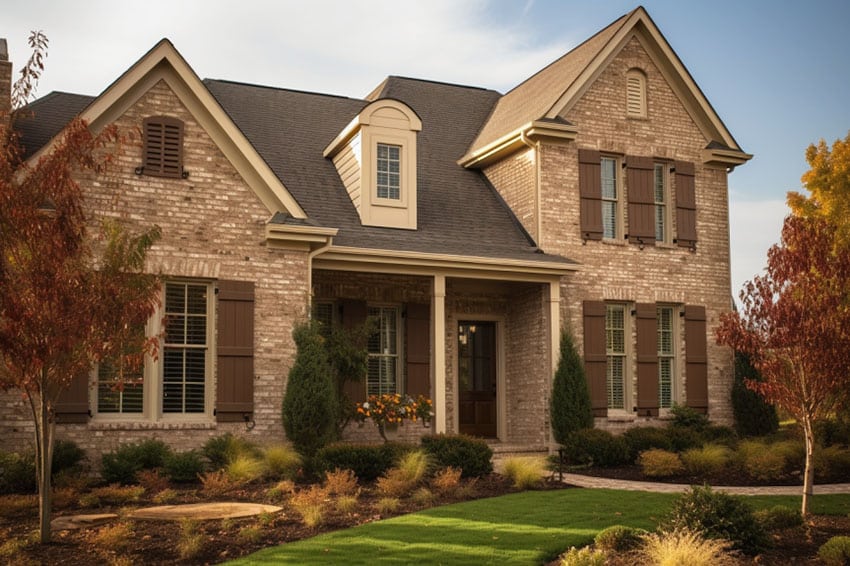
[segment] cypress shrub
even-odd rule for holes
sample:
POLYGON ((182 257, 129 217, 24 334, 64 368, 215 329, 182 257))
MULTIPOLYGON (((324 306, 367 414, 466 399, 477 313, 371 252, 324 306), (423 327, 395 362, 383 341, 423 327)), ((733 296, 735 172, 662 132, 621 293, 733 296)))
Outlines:
POLYGON ((289 373, 282 409, 283 424, 287 437, 303 456, 310 458, 322 447, 334 440, 336 427, 335 418, 338 407, 338 402, 327 352, 324 344, 325 340, 316 324, 308 322, 299 325, 292 331, 297 350, 295 362, 289 373))
POLYGON ((734 379, 731 396, 736 431, 742 436, 764 436, 777 432, 779 424, 776 407, 765 402, 762 396, 746 387, 745 380, 761 381, 761 377, 757 370, 751 364, 748 355, 736 351, 735 356, 734 379))
POLYGON ((551 424, 555 440, 560 444, 564 445, 572 432, 593 427, 593 417, 589 392, 582 361, 575 346, 571 333, 564 329, 561 334, 560 345, 560 358, 553 382, 550 405, 551 424))

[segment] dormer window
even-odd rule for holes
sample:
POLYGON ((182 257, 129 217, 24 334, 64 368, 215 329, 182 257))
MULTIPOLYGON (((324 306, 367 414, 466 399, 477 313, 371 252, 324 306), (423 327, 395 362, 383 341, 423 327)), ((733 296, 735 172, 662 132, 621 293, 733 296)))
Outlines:
POLYGON ((143 127, 143 165, 137 169, 135 173, 161 177, 185 178, 189 175, 183 170, 183 122, 175 118, 166 116, 157 116, 144 119, 143 127))
POLYGON ((377 197, 384 199, 400 200, 400 183, 401 146, 377 143, 377 197))
POLYGON ((628 71, 626 75, 626 102, 627 116, 631 118, 647 118, 646 75, 639 69, 633 68, 628 71))
POLYGON ((364 226, 372 226, 415 230, 417 226, 417 132, 422 129, 421 121, 414 111, 401 101, 393 99, 379 99, 367 105, 325 149, 323 153, 325 157, 331 158, 364 226))

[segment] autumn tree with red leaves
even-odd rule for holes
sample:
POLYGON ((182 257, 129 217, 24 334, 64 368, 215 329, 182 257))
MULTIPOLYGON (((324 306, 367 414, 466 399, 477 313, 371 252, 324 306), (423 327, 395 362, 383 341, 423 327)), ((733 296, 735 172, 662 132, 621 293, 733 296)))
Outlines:
POLYGON ((763 377, 763 382, 748 380, 747 386, 760 394, 769 402, 783 408, 795 417, 804 432, 806 453, 802 506, 802 514, 807 515, 813 490, 814 471, 813 467, 814 427, 816 422, 830 415, 847 391, 850 379, 850 255, 836 246, 837 231, 834 225, 820 218, 806 218, 792 215, 785 219, 780 243, 769 250, 766 273, 747 283, 741 293, 742 311, 722 314, 716 333, 718 342, 748 355, 763 377))
MULTIPOLYGON (((137 235, 128 234, 115 220, 100 224, 96 234, 89 234, 90 224, 97 224, 84 210, 83 192, 74 177, 83 172, 101 173, 111 164, 121 144, 115 127, 94 134, 82 120, 74 119, 36 161, 25 159, 14 127, 15 114, 0 117, 0 388, 20 390, 31 411, 34 425, 41 542, 50 541, 51 471, 56 405, 62 391, 75 379, 87 379, 95 364, 105 359, 118 368, 117 388, 122 386, 121 375, 141 366, 145 355, 156 355, 157 340, 138 332, 159 308, 159 278, 143 273, 146 252, 160 236, 158 227, 137 235)), ((14 85, 13 101, 26 102, 41 70, 46 38, 39 32, 30 38, 35 53, 14 85)))

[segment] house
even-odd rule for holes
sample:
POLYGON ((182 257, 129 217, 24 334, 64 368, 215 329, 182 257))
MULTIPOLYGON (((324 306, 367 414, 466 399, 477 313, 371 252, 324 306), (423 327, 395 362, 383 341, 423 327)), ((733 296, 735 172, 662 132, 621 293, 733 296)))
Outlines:
MULTIPOLYGON (((375 319, 367 379, 349 392, 355 398, 386 392, 424 393, 434 400, 434 432, 463 432, 487 438, 502 448, 545 451, 550 445, 548 399, 561 328, 570 328, 583 352, 597 426, 614 430, 659 421, 674 403, 690 405, 719 423, 731 421, 732 353, 712 340, 719 315, 731 309, 727 174, 748 159, 645 10, 639 6, 505 94, 486 89, 390 76, 362 100, 198 77, 170 42, 163 39, 97 97, 52 93, 32 103, 33 117, 20 123, 26 149, 35 159, 73 116, 81 115, 95 130, 112 123, 136 139, 107 176, 81 178, 92 214, 120 218, 133 226, 161 225, 164 237, 150 252, 149 269, 165 275, 163 310, 176 327, 165 338, 158 361, 149 360, 136 386, 112 392, 100 370, 73 385, 58 410, 59 434, 94 452, 114 449, 117 444, 157 436, 180 448, 195 447, 210 437, 229 431, 268 441, 284 439, 280 406, 295 353, 291 330, 308 315, 350 326, 375 319)), ((0 444, 13 447, 29 441, 31 433, 18 395, 2 396, 0 444)), ((376 433, 368 428, 348 431, 351 439, 376 433)), ((1 85, 12 67, 2 62, 1 85)))

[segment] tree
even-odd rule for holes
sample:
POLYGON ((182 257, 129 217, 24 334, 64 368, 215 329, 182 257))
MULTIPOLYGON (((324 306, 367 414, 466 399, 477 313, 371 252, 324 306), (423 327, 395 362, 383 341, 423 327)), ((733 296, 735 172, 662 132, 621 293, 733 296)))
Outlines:
POLYGON ((747 283, 741 294, 743 312, 723 313, 716 334, 718 343, 728 345, 750 357, 753 365, 762 375, 764 381, 746 380, 747 386, 794 416, 803 430, 806 447, 806 461, 803 490, 802 512, 807 515, 814 474, 812 457, 815 444, 814 424, 828 415, 847 391, 850 368, 850 254, 836 250, 836 228, 820 218, 806 218, 791 215, 785 219, 780 243, 769 250, 766 273, 747 283))
POLYGON ((561 445, 565 444, 572 433, 582 429, 593 427, 593 417, 589 392, 582 361, 574 344, 572 334, 566 329, 561 332, 560 347, 560 358, 553 382, 550 406, 550 414, 554 439, 561 445))
POLYGON ((801 179, 810 196, 806 196, 796 192, 788 192, 788 203, 795 215, 805 217, 826 219, 838 229, 838 243, 846 246, 850 245, 850 131, 844 140, 837 139, 830 149, 822 138, 817 145, 811 144, 806 151, 806 159, 811 169, 804 174, 801 179))
MULTIPOLYGON (((95 136, 81 119, 73 120, 36 163, 26 162, 14 129, 14 115, 0 120, 0 388, 21 390, 32 413, 35 434, 37 483, 39 492, 40 538, 43 543, 50 540, 51 492, 51 471, 56 409, 60 395, 74 379, 87 379, 94 364, 107 359, 127 370, 142 363, 145 355, 155 355, 157 340, 136 332, 158 309, 159 278, 142 273, 146 252, 159 236, 158 227, 138 235, 130 235, 116 222, 104 223, 97 238, 89 235, 81 188, 73 177, 83 171, 101 173, 116 155, 107 149, 120 145, 116 128, 107 128, 95 136)), ((42 67, 42 55, 30 59, 29 68, 15 85, 14 101, 26 101, 42 67)), ((30 39, 36 55, 46 49, 46 39, 38 32, 30 39)))
POLYGON ((317 323, 308 321, 297 326, 293 331, 293 336, 297 349, 295 361, 289 373, 282 408, 283 425, 288 438, 303 456, 310 458, 322 447, 334 439, 336 430, 337 398, 331 374, 332 370, 325 345, 325 339, 317 323))
POLYGON ((731 396, 736 431, 743 436, 761 436, 777 432, 779 423, 775 406, 765 402, 763 397, 747 386, 747 381, 762 382, 761 374, 753 367, 747 354, 736 352, 734 366, 734 379, 731 396))

